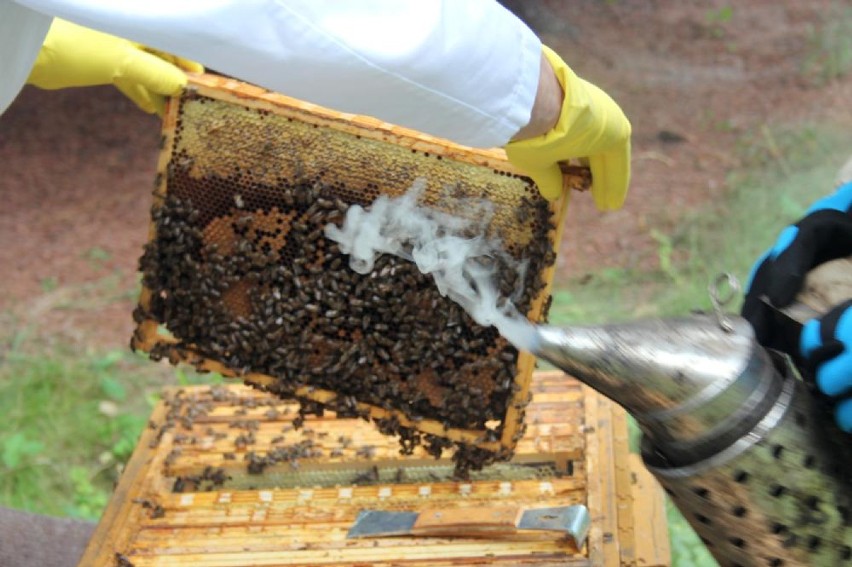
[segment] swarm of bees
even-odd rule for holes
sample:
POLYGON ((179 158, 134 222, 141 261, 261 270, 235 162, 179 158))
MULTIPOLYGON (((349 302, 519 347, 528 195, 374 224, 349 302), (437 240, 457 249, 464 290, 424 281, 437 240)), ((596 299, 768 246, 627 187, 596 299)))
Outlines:
MULTIPOLYGON (((432 281, 408 261, 390 256, 380 256, 371 274, 361 275, 348 268, 348 258, 323 233, 327 224, 341 224, 351 204, 369 205, 380 193, 377 183, 356 192, 321 175, 268 182, 238 171, 228 176, 196 175, 189 155, 174 152, 165 171, 168 190, 153 207, 154 233, 139 263, 149 300, 134 312, 136 322, 153 321, 164 326, 177 342, 158 344, 148 350, 152 359, 180 360, 176 352, 218 361, 239 374, 258 373, 276 378, 273 385, 264 387, 281 397, 298 399, 303 406, 293 422, 298 428, 305 415, 331 410, 341 417, 364 416, 359 403, 399 412, 414 423, 427 418, 442 423, 445 429, 459 428, 485 431, 489 441, 500 439, 507 411, 515 397, 518 351, 490 327, 478 326, 457 304, 440 294, 432 281), (322 404, 295 394, 304 387, 335 392, 336 398, 322 404)), ((512 299, 519 312, 527 313, 545 286, 542 274, 556 260, 548 236, 553 227, 549 205, 537 195, 521 199, 513 221, 534 228, 528 247, 507 246, 507 258, 526 261, 526 269, 495 257, 501 295, 512 299)), ((399 424, 391 419, 378 424, 385 433, 399 435, 403 454, 421 446, 436 457, 455 443, 399 424)), ((455 450, 459 474, 507 456, 467 446, 455 450)))

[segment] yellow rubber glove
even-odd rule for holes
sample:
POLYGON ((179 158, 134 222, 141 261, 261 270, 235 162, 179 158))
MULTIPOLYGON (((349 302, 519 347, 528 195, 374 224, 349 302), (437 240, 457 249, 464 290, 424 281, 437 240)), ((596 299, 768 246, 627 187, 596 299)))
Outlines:
POLYGON ((144 47, 130 41, 86 28, 57 18, 53 21, 27 82, 43 89, 55 89, 112 84, 139 106, 144 112, 162 114, 165 107, 165 97, 177 94, 188 83, 184 71, 199 72, 204 70, 200 64, 144 47))
POLYGON ((559 197, 562 191, 563 183, 559 162, 574 158, 587 158, 592 174, 592 194, 597 207, 602 210, 620 209, 625 199, 630 179, 630 146, 631 126, 620 107, 602 90, 578 77, 557 54, 545 46, 542 53, 553 68, 565 94, 562 108, 556 127, 542 136, 509 143, 505 148, 509 160, 518 168, 528 173, 546 199, 553 200, 559 197))

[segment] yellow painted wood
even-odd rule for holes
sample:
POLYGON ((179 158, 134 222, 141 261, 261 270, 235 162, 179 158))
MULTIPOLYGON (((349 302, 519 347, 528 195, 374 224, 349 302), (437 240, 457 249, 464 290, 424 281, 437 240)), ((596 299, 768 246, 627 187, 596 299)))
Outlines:
POLYGON ((670 543, 667 530, 665 499, 664 494, 658 482, 643 465, 641 457, 636 454, 629 454, 628 458, 632 484, 631 491, 635 507, 642 512, 641 516, 635 519, 634 525, 636 546, 635 548, 636 564, 641 567, 659 567, 671 565, 671 556, 670 543))
MULTIPOLYGON (((138 527, 144 521, 142 508, 134 505, 134 501, 140 498, 148 488, 147 483, 139 481, 146 477, 158 455, 151 450, 150 446, 154 439, 155 433, 150 428, 142 432, 139 442, 122 474, 119 482, 110 501, 101 518, 99 525, 106 527, 95 531, 80 561, 79 566, 94 565, 110 565, 114 563, 115 550, 126 548, 138 527)), ((152 419, 161 418, 165 413, 165 407, 160 403, 153 411, 152 419)))
POLYGON ((580 427, 585 440, 585 452, 583 464, 585 469, 587 481, 587 505, 591 519, 591 524, 587 541, 587 553, 592 565, 604 565, 605 560, 604 551, 604 515, 603 488, 607 479, 604 471, 600 471, 600 455, 599 441, 600 433, 597 429, 598 421, 598 398, 593 394, 591 389, 587 389, 588 396, 584 403, 585 415, 580 427))
POLYGON ((626 412, 617 405, 610 401, 610 413, 612 417, 613 467, 615 487, 614 503, 617 509, 618 541, 621 565, 636 566, 636 555, 635 518, 632 512, 635 506, 635 501, 632 489, 632 483, 629 456, 629 444, 626 412))
POLYGON ((600 473, 601 483, 602 520, 599 524, 602 530, 604 561, 604 565, 615 567, 622 564, 622 553, 618 531, 619 510, 617 504, 619 486, 616 483, 616 449, 612 433, 613 425, 612 412, 614 405, 610 400, 602 396, 596 396, 597 408, 597 421, 594 425, 594 430, 597 434, 598 442, 598 469, 600 473))

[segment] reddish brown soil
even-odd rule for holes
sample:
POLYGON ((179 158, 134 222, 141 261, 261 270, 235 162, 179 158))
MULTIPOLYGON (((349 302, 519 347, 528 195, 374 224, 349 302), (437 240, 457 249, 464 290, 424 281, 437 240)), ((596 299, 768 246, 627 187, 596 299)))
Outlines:
POLYGON ((726 175, 740 163, 736 142, 752 132, 757 139, 763 124, 782 126, 808 121, 825 121, 852 126, 852 76, 817 87, 806 69, 814 51, 809 41, 829 17, 840 12, 840 3, 783 1, 721 2, 628 1, 602 2, 594 0, 564 2, 553 0, 529 4, 533 23, 538 22, 543 40, 555 47, 580 75, 602 87, 620 103, 633 125, 633 177, 627 205, 621 211, 600 216, 586 198, 575 199, 560 258, 561 276, 576 275, 599 265, 641 267, 655 263, 655 244, 649 233, 652 227, 665 232, 685 213, 703 207, 726 191, 726 175), (730 19, 718 23, 720 16, 728 6, 732 8, 730 19))
MULTIPOLYGON (((605 215, 596 213, 585 195, 577 196, 571 210, 559 263, 561 280, 603 266, 653 266, 656 246, 648 233, 653 226, 665 232, 686 213, 705 206, 725 192, 725 175, 740 163, 734 144, 745 133, 767 124, 793 124, 801 120, 827 120, 852 127, 852 79, 848 78, 817 87, 803 71, 810 53, 809 39, 841 4, 832 1, 764 0, 742 3, 705 1, 685 2, 638 0, 600 1, 524 0, 522 15, 581 75, 608 91, 623 107, 634 126, 633 184, 626 209, 605 215), (714 22, 714 17, 732 5, 731 18, 714 22)), ((159 120, 142 113, 111 88, 43 92, 27 88, 0 120, 0 195, 0 261, 4 275, 0 314, 18 330, 33 324, 49 336, 85 345, 120 347, 127 343, 132 327, 130 313, 135 300, 126 292, 134 286, 136 262, 147 234, 148 209, 157 152, 159 120)))

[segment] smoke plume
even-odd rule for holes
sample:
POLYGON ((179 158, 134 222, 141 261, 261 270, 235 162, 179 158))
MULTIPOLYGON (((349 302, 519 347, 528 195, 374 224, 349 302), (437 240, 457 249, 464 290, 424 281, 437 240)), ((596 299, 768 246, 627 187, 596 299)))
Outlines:
POLYGON ((413 262, 422 273, 432 276, 439 291, 462 306, 475 322, 484 326, 493 326, 518 349, 533 350, 536 333, 531 323, 516 310, 509 297, 501 297, 497 283, 497 257, 522 273, 526 264, 520 264, 505 253, 499 239, 486 237, 486 229, 493 215, 493 206, 486 200, 470 200, 464 203, 465 219, 417 204, 426 182, 418 179, 404 196, 393 198, 382 195, 367 209, 355 204, 349 208, 342 226, 326 225, 325 236, 338 243, 342 252, 349 255, 350 267, 359 274, 366 274, 373 270, 376 258, 382 254, 390 254, 413 262))

